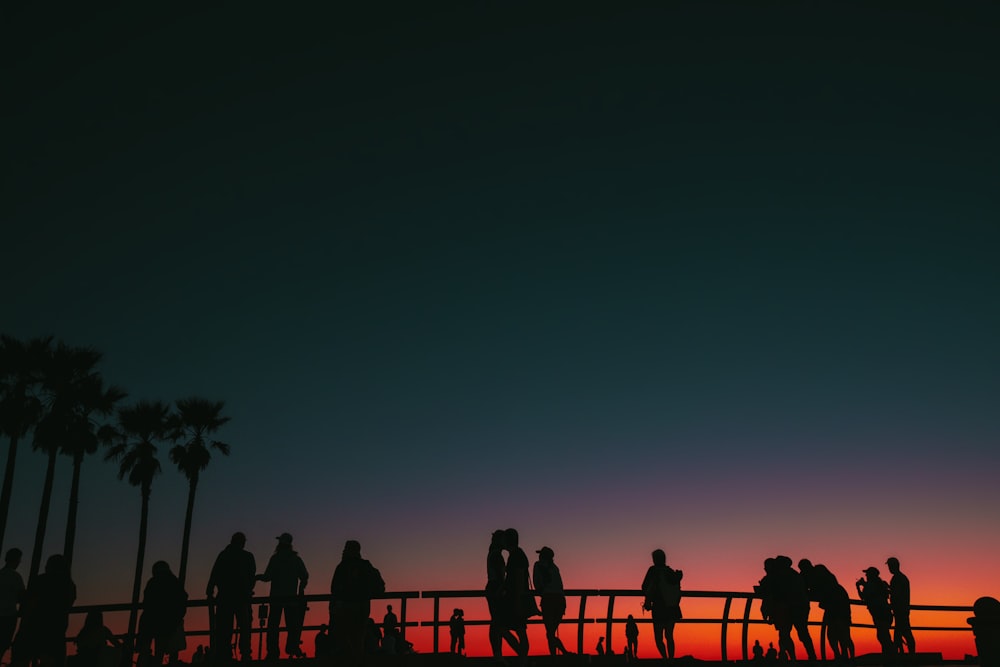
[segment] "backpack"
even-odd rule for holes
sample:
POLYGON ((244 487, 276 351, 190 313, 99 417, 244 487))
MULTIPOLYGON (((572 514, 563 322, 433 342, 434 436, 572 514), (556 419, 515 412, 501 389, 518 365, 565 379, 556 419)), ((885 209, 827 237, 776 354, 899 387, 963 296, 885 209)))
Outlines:
POLYGON ((679 581, 675 581, 677 575, 667 567, 656 567, 653 576, 643 592, 645 597, 655 603, 661 603, 668 607, 678 606, 681 598, 681 590, 679 581))
POLYGON ((364 573, 365 587, 367 591, 368 597, 379 595, 385 592, 385 583, 378 569, 373 566, 366 560, 367 567, 364 573))

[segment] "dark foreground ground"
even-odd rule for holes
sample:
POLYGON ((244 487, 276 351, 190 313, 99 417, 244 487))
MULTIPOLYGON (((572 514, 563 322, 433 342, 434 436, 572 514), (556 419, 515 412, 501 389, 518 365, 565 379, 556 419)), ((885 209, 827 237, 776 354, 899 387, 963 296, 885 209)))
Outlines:
MULTIPOLYGON (((519 667, 517 658, 507 657, 501 662, 488 657, 464 657, 445 653, 439 654, 428 653, 402 656, 368 656, 362 667, 519 667)), ((530 656, 526 667, 624 667, 634 665, 642 667, 655 667, 664 663, 658 659, 640 659, 628 662, 623 656, 598 656, 585 654, 562 656, 530 656)), ((940 653, 917 653, 887 663, 880 654, 859 655, 853 662, 815 661, 797 661, 804 665, 853 665, 861 667, 918 667, 944 665, 979 664, 977 659, 959 660, 945 660, 940 653)), ((670 667, 711 667, 731 665, 754 666, 764 667, 782 664, 777 661, 714 661, 685 656, 669 661, 670 667)), ((305 659, 281 660, 281 664, 294 663, 300 667, 322 667, 341 664, 334 660, 305 659)), ((227 663, 238 667, 238 663, 227 663)))

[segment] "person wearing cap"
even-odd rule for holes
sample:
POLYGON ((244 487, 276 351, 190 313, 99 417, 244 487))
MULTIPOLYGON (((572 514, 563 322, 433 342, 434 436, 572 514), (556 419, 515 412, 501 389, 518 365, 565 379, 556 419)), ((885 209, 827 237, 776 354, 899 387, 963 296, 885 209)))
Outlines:
POLYGON ((892 576, 889 583, 890 606, 892 611, 894 621, 893 638, 894 647, 898 653, 904 653, 904 648, 911 654, 915 652, 915 642, 910 623, 910 585, 908 577, 900 571, 899 559, 891 557, 885 561, 892 576))
POLYGON ((293 536, 286 532, 277 537, 277 545, 263 574, 258 576, 258 580, 271 583, 270 594, 270 614, 268 619, 266 660, 276 660, 280 658, 279 643, 280 622, 284 615, 287 631, 285 651, 289 657, 304 657, 300 647, 301 641, 302 619, 304 615, 304 602, 302 598, 308 581, 308 572, 302 559, 293 548, 293 536))
POLYGON ((211 605, 214 600, 215 611, 211 653, 212 661, 228 661, 232 659, 232 638, 235 626, 239 632, 239 649, 242 661, 250 661, 252 657, 251 636, 252 599, 256 575, 256 564, 254 556, 245 549, 246 537, 241 531, 232 535, 230 544, 220 552, 213 566, 206 588, 206 595, 211 605))
POLYGON ((558 567, 554 562, 554 551, 549 547, 545 546, 536 551, 539 557, 533 567, 532 577, 536 592, 540 597, 542 618, 551 655, 568 655, 568 652, 558 636, 558 629, 566 610, 566 600, 560 572, 558 567))
POLYGON ((24 597, 25 585, 22 576, 17 571, 22 559, 22 551, 17 548, 12 548, 7 551, 5 558, 5 565, 0 570, 0 661, 4 657, 7 651, 11 646, 17 623, 18 607, 24 597))
POLYGON ((883 655, 888 656, 895 652, 889 630, 892 623, 892 612, 888 601, 889 595, 889 588, 887 583, 881 579, 879 570, 874 567, 868 567, 862 572, 866 575, 855 583, 859 596, 868 609, 876 629, 876 635, 881 647, 883 655))

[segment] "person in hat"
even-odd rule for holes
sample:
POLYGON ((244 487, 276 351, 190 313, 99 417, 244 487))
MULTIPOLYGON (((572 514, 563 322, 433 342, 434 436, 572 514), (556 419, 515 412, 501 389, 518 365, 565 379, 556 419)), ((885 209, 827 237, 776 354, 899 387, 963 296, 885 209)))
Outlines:
POLYGON ((263 574, 258 576, 258 580, 271 583, 270 594, 270 614, 268 619, 266 660, 276 660, 280 658, 279 643, 279 632, 282 616, 284 616, 287 629, 285 652, 290 657, 304 657, 300 645, 305 602, 302 598, 307 584, 309 575, 302 559, 293 548, 293 536, 285 531, 277 537, 277 545, 263 574))
POLYGON ((247 538, 243 532, 237 532, 232 535, 230 544, 217 555, 206 588, 206 594, 211 608, 215 608, 211 654, 212 661, 227 661, 232 659, 232 641, 234 629, 234 621, 239 634, 239 648, 242 661, 250 661, 252 657, 251 636, 252 599, 256 575, 256 562, 254 556, 245 547, 247 538))
POLYGON ((536 551, 538 559, 534 565, 532 576, 536 592, 540 595, 542 617, 549 649, 551 655, 568 655, 568 652, 558 636, 558 629, 566 610, 566 600, 559 567, 554 563, 554 551, 549 547, 545 546, 536 551))
POLYGON ((883 655, 887 656, 894 653, 894 649, 891 636, 889 631, 892 623, 892 613, 889 603, 889 588, 887 583, 881 579, 879 570, 874 567, 868 567, 862 572, 866 575, 855 583, 859 596, 868 609, 876 629, 876 636, 881 646, 883 655))
POLYGON ((899 559, 891 557, 885 561, 892 576, 889 583, 890 605, 894 621, 893 642, 897 652, 904 653, 904 648, 911 654, 915 652, 915 642, 910 623, 910 585, 908 577, 900 571, 899 559))

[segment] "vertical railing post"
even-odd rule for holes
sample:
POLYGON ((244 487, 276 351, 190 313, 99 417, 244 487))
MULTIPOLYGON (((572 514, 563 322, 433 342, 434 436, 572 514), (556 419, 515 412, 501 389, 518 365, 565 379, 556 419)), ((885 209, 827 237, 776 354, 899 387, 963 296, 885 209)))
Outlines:
POLYGON ((433 600, 433 615, 434 619, 433 624, 433 653, 437 654, 439 651, 439 640, 440 618, 439 612, 440 606, 440 597, 435 593, 433 600))
POLYGON ((608 597, 608 606, 606 622, 606 650, 609 656, 613 653, 612 646, 613 617, 615 598, 615 594, 610 594, 608 597))
POLYGON ((730 611, 733 598, 732 595, 727 595, 724 606, 721 628, 721 660, 724 662, 728 660, 727 653, 727 634, 730 611))
POLYGON ((400 634, 405 641, 406 631, 406 616, 407 602, 407 598, 405 595, 401 597, 400 608, 400 634))
POLYGON ((748 649, 749 616, 751 612, 753 597, 747 597, 743 616, 742 639, 742 657, 743 661, 749 660, 748 649))
POLYGON ((582 655, 584 652, 584 635, 585 613, 587 598, 587 594, 581 594, 578 619, 578 631, 577 635, 578 647, 578 654, 582 655))

